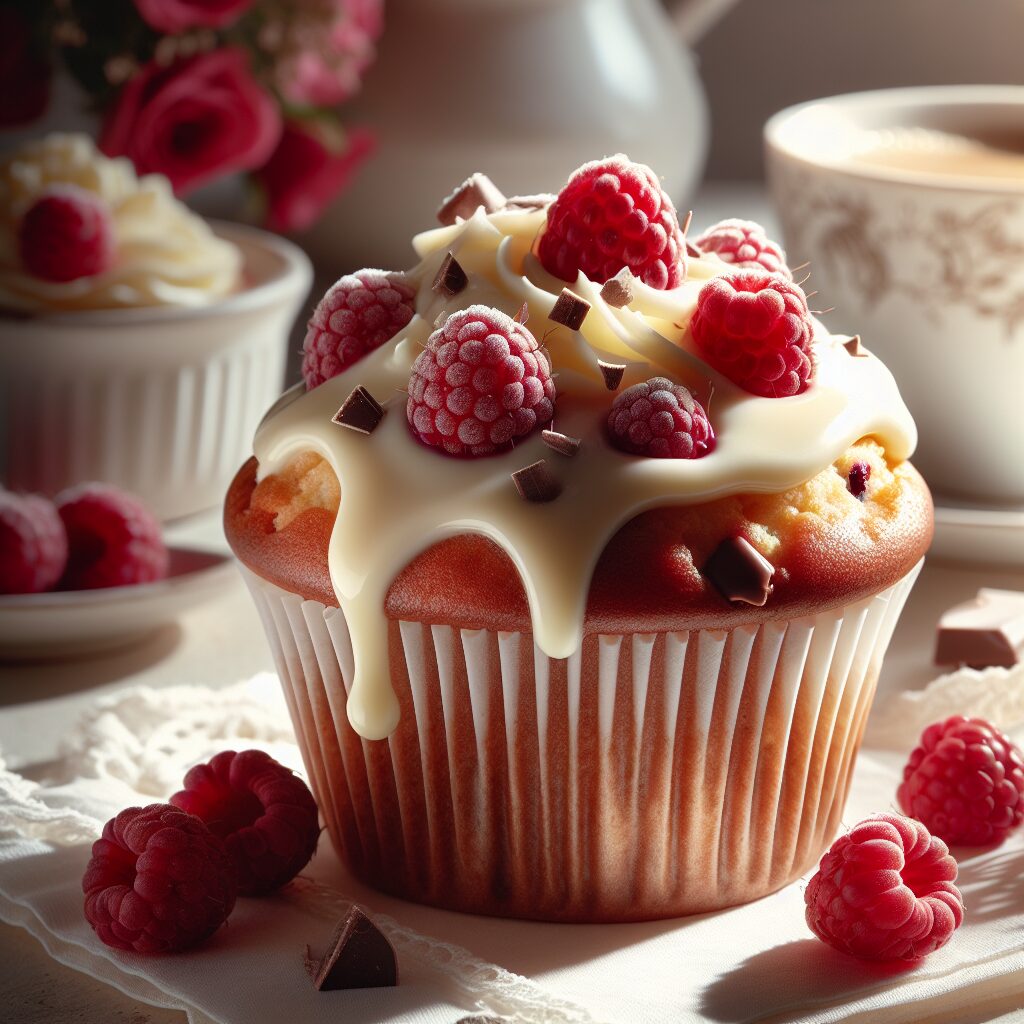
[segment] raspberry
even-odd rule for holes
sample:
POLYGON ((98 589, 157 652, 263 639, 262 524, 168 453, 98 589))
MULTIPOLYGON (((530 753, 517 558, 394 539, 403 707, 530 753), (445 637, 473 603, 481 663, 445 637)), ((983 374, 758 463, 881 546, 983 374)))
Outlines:
POLYGON ((319 831, 317 806, 306 784, 289 770, 261 750, 248 750, 242 752, 224 751, 206 763, 193 767, 184 778, 184 789, 171 797, 171 804, 199 817, 222 842, 236 868, 240 895, 265 894, 289 882, 310 860, 318 843, 319 831))
POLYGON ((695 240, 695 245, 704 252, 714 252, 725 262, 743 268, 755 268, 778 274, 792 281, 792 274, 786 263, 786 256, 780 245, 767 237, 765 229, 759 223, 737 219, 727 219, 714 224, 695 240))
POLYGON ((616 397, 608 419, 608 426, 613 444, 621 450, 635 454, 659 458, 693 459, 702 457, 714 448, 715 438, 705 410, 686 388, 664 378, 656 377, 632 386, 616 397))
POLYGON ((954 884, 958 866, 942 840, 929 834, 923 824, 893 813, 873 815, 839 838, 825 854, 805 893, 807 925, 818 938, 844 953, 871 960, 916 960, 944 946, 963 921, 964 907, 960 892, 954 884))
POLYGON ((67 563, 68 547, 64 526, 53 504, 46 499, 35 495, 17 495, 0 488, 0 593, 7 594, 37 593, 51 589, 59 580, 67 563))
POLYGON ((85 917, 104 944, 142 954, 168 953, 189 948, 206 939, 224 923, 235 904, 236 880, 233 866, 220 840, 197 818, 165 803, 126 809, 105 824, 101 838, 95 842, 82 881, 85 917))
POLYGON ((984 845, 1003 842, 1024 818, 1024 753, 996 727, 982 719, 953 716, 926 728, 904 769, 903 781, 898 790, 898 802, 903 811, 921 821, 929 830, 949 844, 984 845))
POLYGON ((57 496, 56 505, 67 532, 69 552, 68 563, 60 586, 67 590, 94 589, 150 582, 163 578, 168 572, 169 555, 162 539, 160 523, 139 498, 106 484, 88 483, 68 489, 57 496))
POLYGON ((548 210, 546 225, 537 244, 537 254, 543 266, 554 276, 572 282, 581 270, 591 281, 601 284, 615 276, 624 266, 650 287, 663 290, 678 287, 686 276, 686 247, 674 207, 651 169, 620 155, 585 164, 575 171, 548 210))
POLYGON ((813 328, 805 297, 801 288, 780 275, 751 270, 739 270, 712 279, 701 288, 690 326, 695 340, 710 364, 745 390, 764 397, 779 398, 799 394, 805 390, 812 375, 811 346, 813 328))
POLYGON ((425 444, 441 448, 447 454, 458 457, 480 456, 510 448, 516 440, 550 421, 554 411, 555 390, 548 359, 528 329, 499 310, 475 304, 448 317, 443 326, 433 332, 414 363, 408 387, 407 417, 415 435, 425 444))
POLYGON ((370 269, 365 269, 339 279, 322 298, 309 322, 303 348, 302 371, 307 389, 311 389, 340 373, 395 336, 413 318, 415 293, 400 274, 370 269))
POLYGON ((65 282, 102 273, 112 265, 115 250, 113 226, 110 213, 105 203, 93 193, 75 186, 63 185, 50 188, 40 196, 22 217, 18 233, 18 240, 21 263, 29 275, 48 281, 65 282))

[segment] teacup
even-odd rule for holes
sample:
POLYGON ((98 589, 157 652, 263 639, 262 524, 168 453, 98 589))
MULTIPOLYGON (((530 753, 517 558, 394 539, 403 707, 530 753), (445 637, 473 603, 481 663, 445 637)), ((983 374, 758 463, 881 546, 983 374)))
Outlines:
POLYGON ((835 308, 828 318, 831 330, 855 333, 891 368, 920 429, 920 445, 914 461, 937 492, 983 504, 1024 502, 1024 86, 952 86, 886 90, 828 98, 784 110, 769 120, 765 129, 768 175, 791 266, 809 261, 810 284, 822 306, 835 308))

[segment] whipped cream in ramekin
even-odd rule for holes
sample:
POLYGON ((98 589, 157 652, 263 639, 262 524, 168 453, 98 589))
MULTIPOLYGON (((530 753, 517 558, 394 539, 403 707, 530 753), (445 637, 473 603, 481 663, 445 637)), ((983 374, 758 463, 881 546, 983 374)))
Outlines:
POLYGON ((87 135, 55 134, 29 143, 0 162, 0 309, 28 312, 105 309, 124 307, 171 306, 193 307, 207 305, 235 290, 239 282, 242 259, 237 246, 218 237, 205 222, 175 198, 167 180, 158 174, 138 178, 129 159, 110 159, 99 152, 87 135), (23 271, 18 256, 17 229, 20 218, 47 187, 70 184, 93 193, 106 202, 111 212, 117 252, 113 265, 102 273, 66 282, 52 282, 36 278, 23 271))
POLYGON ((546 319, 565 284, 543 270, 530 249, 545 220, 545 210, 507 210, 487 215, 480 208, 469 220, 422 234, 414 240, 421 261, 407 276, 417 293, 416 315, 400 334, 343 373, 310 392, 294 391, 269 412, 254 442, 261 477, 279 470, 300 451, 315 450, 331 464, 340 482, 341 502, 329 549, 329 570, 351 636, 354 666, 347 711, 355 731, 372 740, 390 735, 398 721, 398 703, 390 684, 385 599, 394 577, 418 554, 445 537, 466 532, 483 533, 506 551, 522 576, 538 649, 551 658, 573 658, 580 650, 588 589, 595 564, 617 530, 640 512, 659 506, 698 504, 729 494, 784 491, 817 475, 863 436, 875 436, 897 462, 910 456, 916 444, 916 430, 889 371, 871 355, 854 357, 816 321, 813 384, 804 394, 779 400, 753 396, 710 368, 698 355, 688 326, 703 283, 730 268, 712 254, 690 260, 686 282, 673 291, 657 291, 634 281, 634 300, 625 308, 610 307, 601 297, 601 287, 581 276, 567 286, 593 306, 577 332, 546 319), (554 429, 582 439, 580 451, 570 459, 547 448, 538 429, 509 452, 475 459, 453 459, 421 445, 406 423, 405 394, 412 364, 440 317, 478 302, 514 315, 528 303, 528 327, 549 352, 558 390, 554 429), (614 396, 607 389, 598 360, 627 365, 622 387, 662 374, 683 383, 708 407, 718 442, 712 453, 695 460, 642 458, 625 454, 608 444, 603 430, 614 396), (362 384, 387 410, 382 422, 369 436, 336 425, 331 419, 351 390, 362 384), (542 505, 522 500, 510 474, 544 458, 562 487, 560 497, 542 505), (435 275, 449 250, 468 273, 468 287, 447 300, 431 288, 435 275))

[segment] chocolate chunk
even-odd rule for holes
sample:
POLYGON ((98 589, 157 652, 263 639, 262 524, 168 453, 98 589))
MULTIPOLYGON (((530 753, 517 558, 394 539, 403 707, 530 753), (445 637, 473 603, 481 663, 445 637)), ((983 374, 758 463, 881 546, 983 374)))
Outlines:
POLYGON ((442 225, 448 226, 456 223, 457 218, 467 219, 473 215, 478 208, 482 206, 486 213, 492 213, 504 207, 507 199, 486 175, 476 172, 468 178, 446 198, 437 212, 437 218, 442 225))
POLYGON ((685 244, 687 255, 693 258, 698 259, 702 258, 703 254, 702 250, 694 244, 687 240, 685 244))
POLYGON ((604 378, 605 386, 609 391, 613 391, 617 389, 621 382, 626 368, 625 364, 615 364, 599 360, 598 365, 604 378))
POLYGON ((513 319, 524 326, 528 321, 529 315, 528 303, 524 302, 518 312, 513 319))
POLYGON ((579 329, 591 308, 591 304, 577 295, 567 288, 563 288, 549 315, 549 319, 556 323, 563 325, 573 330, 579 329))
POLYGON ((759 607, 764 606, 773 589, 774 566, 743 537, 734 537, 723 540, 702 569, 702 573, 728 601, 744 603, 759 607))
POLYGON ((935 662, 942 665, 967 665, 975 668, 992 667, 1012 667, 1020 662, 1024 653, 1024 592, 982 588, 975 598, 950 609, 942 615, 938 625, 935 662))
POLYGON ((848 475, 848 489, 853 496, 863 501, 866 493, 867 484, 871 474, 871 467, 867 462, 857 461, 851 465, 848 475))
POLYGON ((600 294, 602 298, 607 304, 616 308, 621 308, 630 304, 634 297, 633 285, 634 277, 628 267, 623 267, 615 276, 606 281, 602 287, 600 294))
POLYGON ((576 455, 582 443, 581 439, 552 430, 546 429, 541 432, 542 441, 550 448, 562 455, 572 457, 576 455))
POLYGON ((535 503, 546 503, 555 499, 561 494, 561 485, 549 468, 545 460, 540 460, 513 473, 512 478, 518 492, 524 500, 535 503))
POLYGON ((556 196, 549 193, 532 195, 514 196, 507 199, 503 209, 509 211, 532 211, 546 208, 555 200, 556 196))
POLYGON ((351 392, 332 419, 333 423, 367 434, 372 433, 383 419, 384 409, 373 397, 366 388, 360 385, 351 392))
POLYGON ((853 336, 842 344, 850 356, 857 357, 863 357, 867 356, 866 350, 862 347, 860 334, 853 336))
POLYGON ((452 253, 448 251, 441 264, 432 285, 432 289, 435 293, 447 297, 453 297, 463 290, 468 284, 467 275, 452 253))
POLYGON ((387 939, 359 907, 352 905, 345 919, 336 928, 326 952, 318 962, 313 959, 308 945, 306 951, 306 967, 315 988, 320 991, 383 987, 392 987, 398 985, 398 970, 395 952, 387 939))

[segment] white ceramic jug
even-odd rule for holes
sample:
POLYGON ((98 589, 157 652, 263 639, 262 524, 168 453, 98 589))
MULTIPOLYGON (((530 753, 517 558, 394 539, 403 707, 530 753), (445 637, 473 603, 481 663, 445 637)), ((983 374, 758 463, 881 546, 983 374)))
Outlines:
POLYGON ((435 225, 435 212, 442 199, 472 171, 484 171, 507 195, 557 190, 576 165, 620 150, 653 167, 663 178, 667 191, 681 205, 687 201, 703 168, 708 138, 708 117, 702 88, 686 43, 695 39, 734 0, 676 0, 670 14, 659 0, 395 0, 386 7, 386 26, 378 58, 359 97, 344 109, 345 122, 366 124, 377 134, 378 148, 354 183, 302 240, 324 272, 334 273, 362 266, 403 267, 411 262, 410 234, 435 225))

